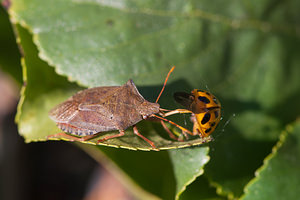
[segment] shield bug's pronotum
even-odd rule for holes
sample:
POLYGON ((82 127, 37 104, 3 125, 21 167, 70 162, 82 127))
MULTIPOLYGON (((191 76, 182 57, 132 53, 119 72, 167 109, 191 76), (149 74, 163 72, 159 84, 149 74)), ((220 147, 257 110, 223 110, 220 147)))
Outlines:
POLYGON ((133 132, 151 145, 153 149, 157 149, 154 143, 139 133, 136 124, 143 119, 154 118, 171 123, 183 131, 191 133, 190 131, 163 117, 165 109, 160 108, 160 105, 157 103, 164 89, 169 76, 174 69, 174 66, 169 72, 166 78, 162 89, 154 104, 144 99, 142 95, 140 94, 132 80, 130 80, 122 86, 112 86, 91 88, 80 91, 62 103, 53 108, 49 113, 50 118, 55 121, 58 127, 64 132, 48 136, 47 138, 53 138, 64 137, 74 141, 85 141, 93 138, 104 132, 116 130, 119 130, 119 133, 114 135, 106 136, 98 140, 98 143, 105 141, 109 139, 119 137, 125 134, 125 130, 131 126, 133 126, 133 132), (155 115, 160 114, 161 116, 155 115))
MULTIPOLYGON (((186 108, 184 109, 177 109, 164 114, 164 116, 167 116, 179 113, 192 113, 191 119, 193 123, 193 130, 192 135, 198 135, 201 137, 207 137, 213 132, 220 121, 221 117, 221 105, 215 96, 208 92, 202 90, 194 89, 191 93, 179 92, 174 93, 174 99, 183 106, 186 108)), ((191 132, 186 132, 189 133, 191 132)))

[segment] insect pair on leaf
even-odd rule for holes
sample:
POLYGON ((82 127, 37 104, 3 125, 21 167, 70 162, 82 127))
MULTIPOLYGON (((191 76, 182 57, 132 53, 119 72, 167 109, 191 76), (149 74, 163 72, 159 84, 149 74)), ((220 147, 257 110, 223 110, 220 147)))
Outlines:
POLYGON ((172 124, 181 130, 183 134, 198 135, 203 138, 209 136, 213 131, 220 120, 220 104, 216 98, 207 92, 199 90, 193 90, 191 94, 180 92, 175 93, 174 97, 176 101, 185 107, 185 109, 178 109, 170 111, 159 107, 161 106, 157 103, 165 87, 170 74, 176 67, 172 67, 166 78, 162 89, 157 98, 155 104, 144 99, 137 89, 132 80, 127 81, 127 83, 121 86, 116 86, 98 87, 87 89, 80 91, 65 101, 53 108, 49 113, 50 118, 55 121, 57 125, 63 132, 48 136, 47 139, 56 138, 67 138, 72 141, 86 141, 96 137, 103 132, 118 130, 118 134, 106 136, 98 140, 97 144, 113 138, 124 136, 126 128, 133 126, 133 132, 147 142, 153 149, 157 149, 153 142, 139 133, 136 124, 142 120, 151 118, 155 118, 159 120, 172 139, 180 140, 166 127, 165 122, 172 124), (194 126, 192 131, 189 130, 164 117, 182 113, 191 113, 194 126))

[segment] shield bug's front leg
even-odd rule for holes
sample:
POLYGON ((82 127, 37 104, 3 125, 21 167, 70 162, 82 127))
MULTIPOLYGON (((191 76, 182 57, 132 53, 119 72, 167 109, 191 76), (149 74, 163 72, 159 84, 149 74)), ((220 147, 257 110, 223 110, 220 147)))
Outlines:
POLYGON ((181 130, 182 130, 182 132, 185 136, 187 132, 189 134, 192 135, 193 135, 193 133, 187 129, 179 125, 172 121, 167 119, 154 114, 153 114, 149 117, 155 117, 159 119, 167 122, 175 126, 181 130))
POLYGON ((164 117, 176 114, 191 113, 193 112, 185 109, 175 109, 177 110, 173 110, 166 113, 163 113, 162 116, 164 117))
POLYGON ((169 137, 173 139, 178 141, 182 142, 184 141, 180 138, 176 136, 175 135, 167 126, 164 121, 161 120, 161 122, 160 120, 161 124, 165 130, 169 135, 169 137))

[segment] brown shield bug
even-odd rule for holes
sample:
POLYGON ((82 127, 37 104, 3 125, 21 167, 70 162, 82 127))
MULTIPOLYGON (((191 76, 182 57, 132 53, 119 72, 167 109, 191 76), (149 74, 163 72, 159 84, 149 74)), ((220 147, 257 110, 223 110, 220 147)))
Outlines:
MULTIPOLYGON (((184 132, 192 133, 190 131, 171 121, 163 117, 165 109, 160 108, 160 105, 157 103, 164 89, 169 76, 175 67, 172 67, 166 78, 162 89, 155 103, 152 103, 144 99, 142 95, 140 94, 132 80, 121 86, 116 86, 98 87, 87 89, 80 91, 65 101, 53 108, 49 113, 50 118, 55 121, 58 127, 64 132, 48 136, 48 138, 66 137, 73 141, 85 141, 93 138, 104 132, 116 130, 120 130, 118 134, 107 136, 99 140, 98 143, 105 141, 109 139, 123 136, 125 133, 124 131, 131 126, 133 126, 133 132, 151 145, 153 149, 157 149, 154 143, 139 133, 136 124, 143 119, 154 118, 171 123, 180 129, 184 132), (161 116, 155 115, 160 114, 161 116)), ((168 132, 170 134, 169 129, 168 132)))

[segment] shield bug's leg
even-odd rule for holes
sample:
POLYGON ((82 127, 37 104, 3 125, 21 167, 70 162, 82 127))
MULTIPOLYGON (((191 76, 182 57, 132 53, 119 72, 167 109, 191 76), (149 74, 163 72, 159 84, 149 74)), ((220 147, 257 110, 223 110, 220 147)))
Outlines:
POLYGON ((162 116, 164 117, 176 114, 191 113, 193 112, 185 109, 175 109, 177 110, 173 110, 166 113, 163 113, 162 116))
POLYGON ((97 141, 97 143, 99 143, 107 140, 110 139, 123 136, 125 133, 123 130, 119 130, 119 134, 111 135, 112 136, 107 136, 97 141))
POLYGON ((60 132, 62 133, 59 133, 47 136, 47 140, 53 138, 65 138, 70 140, 71 141, 86 141, 98 136, 98 132, 97 134, 89 135, 82 137, 78 137, 68 134, 64 132, 60 132))
POLYGON ((99 134, 103 133, 102 132, 98 132, 98 133, 90 135, 82 136, 84 137, 79 138, 79 141, 86 141, 99 136, 99 134))
MULTIPOLYGON (((161 112, 160 114, 164 117, 172 115, 177 114, 192 113, 193 112, 186 109, 175 109, 177 110, 173 110, 166 113, 161 112)), ((178 126, 174 124, 176 126, 182 130, 182 133, 186 139, 188 139, 188 135, 186 133, 192 134, 188 131, 185 131, 188 129, 183 128, 185 129, 180 128, 178 124, 178 126)), ((170 137, 174 139, 170 134, 169 132, 170 130, 168 131, 166 130, 170 136, 170 137)), ((194 129, 192 135, 195 135, 195 132, 194 129)), ((182 141, 182 140, 178 138, 178 141, 182 141)), ((173 132, 172 135, 174 135, 173 132)), ((194 124, 195 126, 195 123, 194 124)))
POLYGON ((185 136, 185 133, 187 133, 191 135, 193 135, 193 133, 187 129, 179 125, 172 121, 162 117, 152 114, 151 118, 152 117, 155 117, 162 120, 167 122, 175 126, 181 130, 182 130, 182 131, 185 136))
POLYGON ((169 135, 169 137, 175 140, 180 141, 182 142, 183 140, 178 137, 176 137, 170 129, 166 126, 165 122, 161 120, 162 121, 160 121, 162 125, 165 130, 169 135))
POLYGON ((156 149, 156 147, 153 142, 148 139, 139 133, 138 129, 137 129, 136 125, 133 125, 133 130, 134 134, 135 134, 143 139, 152 146, 153 149, 156 149))

